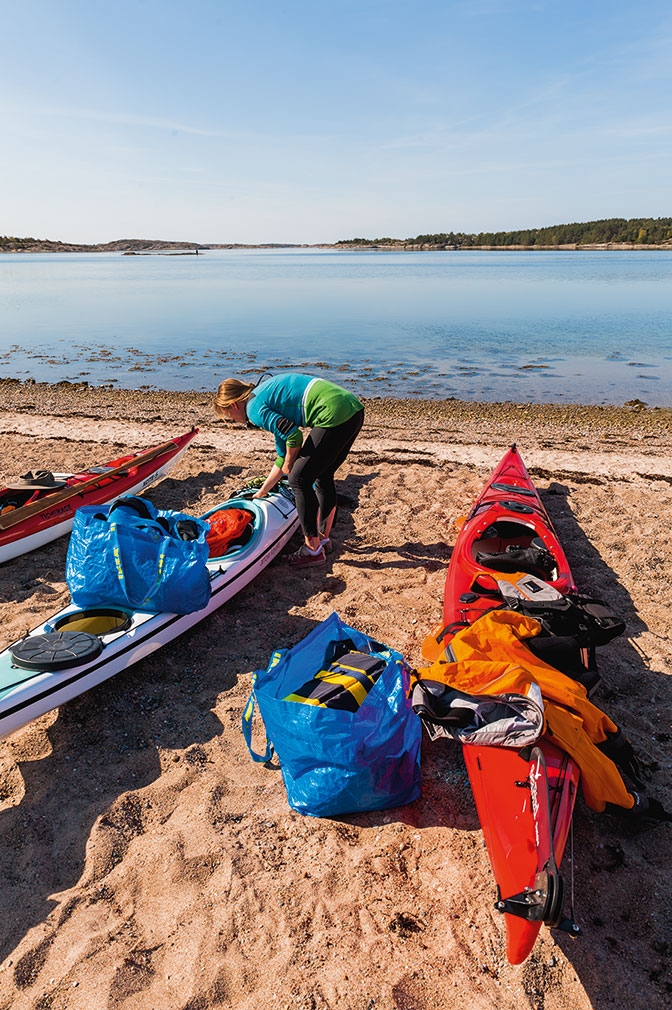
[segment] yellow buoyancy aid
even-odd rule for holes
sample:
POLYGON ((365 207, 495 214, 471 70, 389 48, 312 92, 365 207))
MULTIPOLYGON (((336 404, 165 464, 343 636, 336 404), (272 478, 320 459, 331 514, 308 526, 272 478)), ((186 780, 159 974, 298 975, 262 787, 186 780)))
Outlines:
POLYGON ((419 678, 443 682, 467 694, 483 695, 518 694, 528 696, 531 682, 538 684, 543 697, 547 736, 558 746, 571 755, 581 769, 583 793, 587 804, 599 813, 608 802, 630 809, 634 804, 634 798, 627 790, 616 765, 597 746, 619 729, 611 719, 588 699, 585 687, 541 660, 528 649, 524 640, 536 636, 542 628, 538 621, 512 611, 497 609, 488 612, 472 625, 459 631, 449 643, 456 661, 449 661, 445 653, 430 665, 418 671, 419 678))

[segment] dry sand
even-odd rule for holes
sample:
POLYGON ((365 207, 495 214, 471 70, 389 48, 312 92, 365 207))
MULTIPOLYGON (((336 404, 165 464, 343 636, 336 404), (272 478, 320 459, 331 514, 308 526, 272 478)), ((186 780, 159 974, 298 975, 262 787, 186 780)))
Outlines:
MULTIPOLYGON (((625 728, 644 762, 649 791, 671 808, 670 572, 672 564, 672 412, 655 410, 369 401, 365 427, 340 475, 344 497, 327 569, 292 573, 279 561, 205 623, 137 666, 0 742, 1 933, 0 1010, 127 1007, 142 1010, 207 1010, 218 1007, 365 1010, 461 1009, 534 1010, 656 1010, 672 1004, 671 825, 640 830, 616 814, 595 815, 579 800, 575 817, 574 864, 575 915, 585 934, 576 941, 544 928, 528 962, 512 968, 504 957, 503 925, 460 751, 454 745, 423 742, 423 796, 408 807, 332 820, 303 817, 289 810, 279 770, 251 762, 239 728, 252 670, 265 666, 274 647, 294 645, 331 612, 400 650, 413 665, 421 664, 421 639, 440 616, 445 569, 455 537, 453 519, 465 512, 511 440, 516 441, 560 534, 580 587, 605 599, 627 620, 627 634, 601 650, 602 683, 594 700, 625 728)), ((197 423, 201 431, 175 472, 147 493, 157 505, 200 513, 249 478, 266 472, 273 456, 270 435, 229 428, 213 419, 207 397, 4 383, 0 479, 34 468, 75 469, 154 444, 197 423)), ((6 646, 66 603, 64 538, 0 569, 1 646, 6 646)))

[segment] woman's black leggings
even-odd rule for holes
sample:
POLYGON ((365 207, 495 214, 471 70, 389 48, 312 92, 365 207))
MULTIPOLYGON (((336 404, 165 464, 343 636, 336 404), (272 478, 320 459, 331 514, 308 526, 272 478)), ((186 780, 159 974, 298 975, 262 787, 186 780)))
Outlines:
POLYGON ((306 439, 289 475, 289 483, 294 492, 300 522, 304 536, 313 537, 318 535, 318 510, 323 523, 337 503, 334 475, 339 466, 344 462, 363 424, 364 414, 363 408, 347 421, 333 428, 314 427, 306 439))

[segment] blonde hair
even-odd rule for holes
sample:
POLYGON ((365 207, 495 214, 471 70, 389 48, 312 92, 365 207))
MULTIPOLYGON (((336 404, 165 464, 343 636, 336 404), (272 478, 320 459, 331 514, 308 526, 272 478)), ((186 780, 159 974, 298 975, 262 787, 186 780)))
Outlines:
POLYGON ((222 381, 218 388, 214 403, 214 410, 219 415, 223 414, 228 407, 234 403, 248 400, 254 389, 254 384, 244 382, 234 378, 229 378, 222 381))

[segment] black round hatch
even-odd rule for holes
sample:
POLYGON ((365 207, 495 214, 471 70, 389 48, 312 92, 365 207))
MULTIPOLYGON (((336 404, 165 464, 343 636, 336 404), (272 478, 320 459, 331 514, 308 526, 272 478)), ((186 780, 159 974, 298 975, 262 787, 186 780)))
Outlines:
POLYGON ((82 631, 57 631, 27 637, 9 648, 14 665, 23 669, 38 671, 49 671, 65 669, 81 665, 95 658, 102 651, 102 643, 97 636, 82 631))

